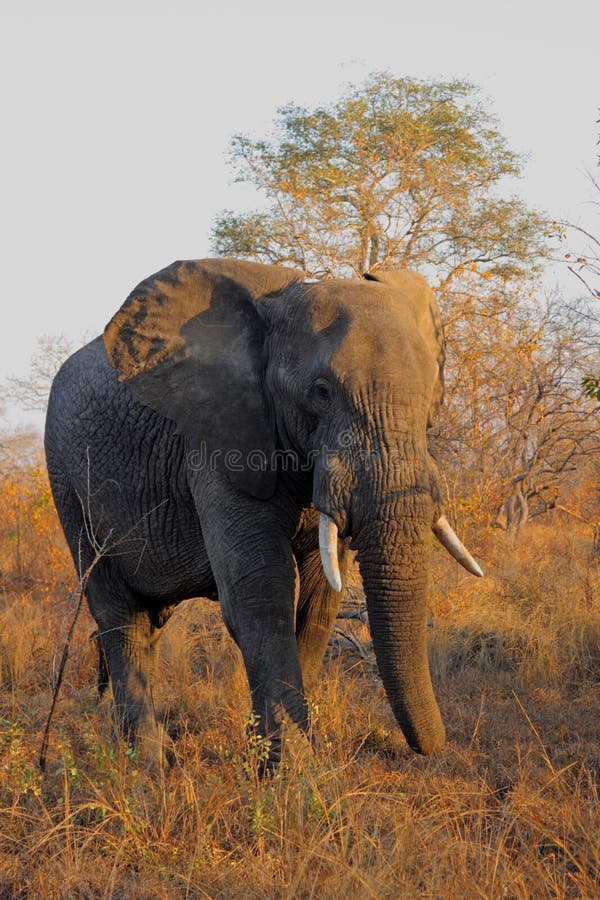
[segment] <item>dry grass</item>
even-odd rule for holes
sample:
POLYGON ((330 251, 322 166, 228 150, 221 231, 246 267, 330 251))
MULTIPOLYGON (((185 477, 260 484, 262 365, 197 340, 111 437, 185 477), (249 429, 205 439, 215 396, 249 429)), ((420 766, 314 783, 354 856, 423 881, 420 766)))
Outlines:
POLYGON ((255 773, 263 748, 259 741, 246 753, 243 736, 249 709, 248 690, 238 652, 224 632, 216 605, 205 601, 182 604, 164 633, 160 700, 178 752, 178 765, 164 775, 144 771, 132 754, 112 745, 106 706, 97 707, 94 691, 95 661, 88 637, 94 626, 86 613, 80 622, 52 732, 47 776, 41 777, 36 763, 55 670, 68 622, 67 589, 13 585, 0 600, 0 896, 9 898, 324 897, 528 898, 593 897, 600 896, 600 836, 597 787, 600 759, 598 716, 600 696, 600 562, 592 560, 589 536, 574 530, 534 526, 516 549, 498 532, 488 535, 478 549, 489 573, 484 582, 472 579, 436 552, 430 653, 437 694, 448 727, 448 747, 434 759, 411 754, 393 721, 371 659, 345 654, 328 660, 315 702, 314 753, 290 753, 278 775, 261 782, 255 773))

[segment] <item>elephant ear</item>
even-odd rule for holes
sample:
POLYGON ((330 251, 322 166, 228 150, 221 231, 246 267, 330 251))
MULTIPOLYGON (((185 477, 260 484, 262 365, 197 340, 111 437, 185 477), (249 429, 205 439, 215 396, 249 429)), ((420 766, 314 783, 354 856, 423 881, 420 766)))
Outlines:
POLYGON ((413 308, 418 326, 438 365, 438 376, 433 392, 428 424, 431 425, 443 401, 444 384, 445 344, 441 318, 432 289, 426 279, 419 273, 407 270, 381 270, 365 273, 364 279, 378 282, 389 286, 401 294, 403 302, 410 304, 413 308))
POLYGON ((289 285, 303 280, 303 274, 292 269, 229 259, 177 261, 139 284, 105 328, 104 342, 109 359, 139 401, 177 423, 177 432, 186 435, 200 465, 209 465, 227 473, 234 485, 259 498, 269 498, 275 489, 276 475, 269 463, 276 444, 275 429, 263 390, 263 352, 265 328, 253 301, 280 293, 289 285))

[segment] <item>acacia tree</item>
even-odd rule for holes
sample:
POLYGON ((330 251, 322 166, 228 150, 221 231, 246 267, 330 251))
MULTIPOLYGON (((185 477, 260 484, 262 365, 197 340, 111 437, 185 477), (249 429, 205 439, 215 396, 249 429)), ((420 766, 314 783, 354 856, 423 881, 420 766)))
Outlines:
POLYGON ((230 149, 236 181, 252 183, 268 201, 266 209, 245 213, 223 212, 214 225, 212 241, 215 252, 298 267, 311 277, 360 275, 367 269, 410 266, 431 275, 444 286, 469 266, 503 278, 523 272, 544 250, 546 221, 514 197, 502 198, 497 190, 504 180, 519 175, 521 159, 511 151, 475 87, 465 81, 437 82, 394 77, 386 73, 375 73, 361 86, 352 88, 335 103, 312 110, 290 105, 280 109, 273 133, 265 140, 235 135, 230 149))

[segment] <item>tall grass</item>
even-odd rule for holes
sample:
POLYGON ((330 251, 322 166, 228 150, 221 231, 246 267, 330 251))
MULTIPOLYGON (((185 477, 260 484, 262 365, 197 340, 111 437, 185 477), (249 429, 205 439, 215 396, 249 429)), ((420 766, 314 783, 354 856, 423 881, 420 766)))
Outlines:
MULTIPOLYGON (((532 526, 514 546, 499 531, 486 536, 478 549, 488 573, 485 580, 471 579, 436 551, 429 627, 431 666, 449 737, 447 749, 432 759, 413 755, 394 723, 370 655, 331 654, 313 698, 313 752, 291 747, 279 772, 264 781, 257 774, 264 747, 259 739, 247 746, 243 736, 251 707, 241 656, 224 630, 216 604, 201 600, 181 604, 162 637, 161 677, 157 689, 160 706, 175 743, 178 763, 167 773, 147 772, 132 752, 112 742, 107 702, 96 704, 92 623, 87 613, 81 616, 52 732, 47 775, 43 779, 36 765, 53 676, 68 623, 67 592, 61 585, 5 590, 0 606, 0 896, 69 898, 266 897, 482 897, 515 898, 598 897, 600 893, 600 827, 598 808, 600 664, 600 562, 592 556, 589 536, 579 530, 532 526)), ((354 624, 357 637, 367 640, 366 626, 354 624)))

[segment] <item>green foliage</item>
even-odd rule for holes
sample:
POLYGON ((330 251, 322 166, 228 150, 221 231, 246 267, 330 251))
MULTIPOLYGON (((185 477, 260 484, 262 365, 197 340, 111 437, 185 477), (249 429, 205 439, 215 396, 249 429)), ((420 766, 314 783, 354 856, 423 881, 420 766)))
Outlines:
POLYGON ((20 722, 13 721, 6 718, 0 718, 0 725, 0 782, 2 786, 0 793, 0 800, 4 803, 28 794, 32 794, 36 796, 40 795, 42 777, 32 753, 25 739, 25 729, 20 722))
POLYGON ((271 740, 261 735, 258 730, 259 720, 257 714, 251 713, 248 717, 246 729, 247 743, 247 751, 242 767, 246 777, 250 781, 255 781, 260 778, 261 773, 268 762, 271 749, 271 740))
POLYGON ((386 73, 375 73, 361 86, 353 87, 333 105, 312 110, 290 105, 280 109, 272 136, 257 140, 238 134, 231 143, 231 157, 237 181, 252 183, 269 200, 268 210, 243 214, 226 211, 218 218, 213 231, 213 248, 218 254, 251 257, 265 262, 291 264, 316 277, 359 274, 372 267, 410 266, 424 270, 434 268, 442 281, 469 264, 491 274, 514 275, 543 252, 547 230, 545 221, 516 198, 502 199, 495 191, 502 181, 519 175, 521 159, 510 150, 474 86, 464 81, 436 82, 394 77, 386 73))
POLYGON ((584 390, 584 394, 590 399, 600 401, 600 377, 592 375, 587 375, 582 380, 582 385, 584 390))

